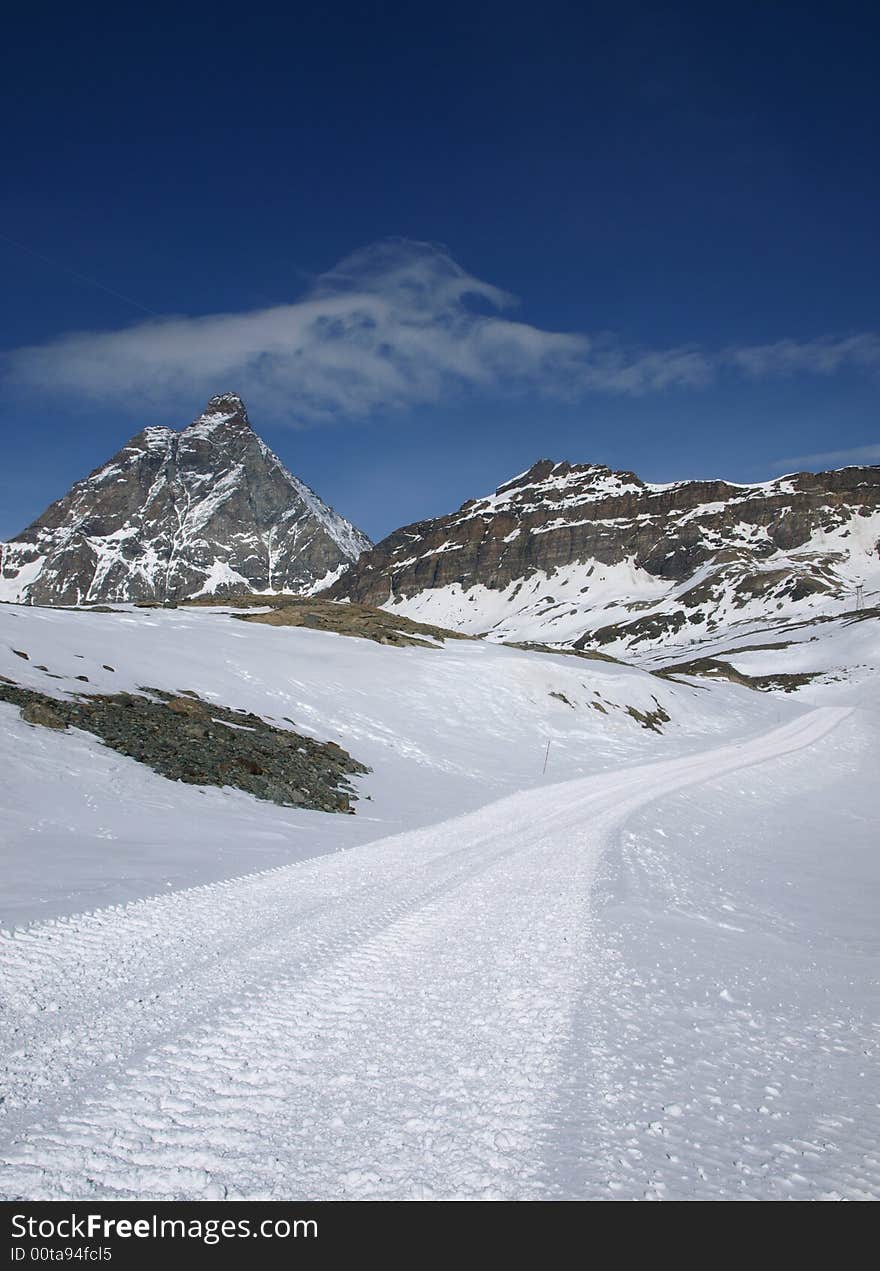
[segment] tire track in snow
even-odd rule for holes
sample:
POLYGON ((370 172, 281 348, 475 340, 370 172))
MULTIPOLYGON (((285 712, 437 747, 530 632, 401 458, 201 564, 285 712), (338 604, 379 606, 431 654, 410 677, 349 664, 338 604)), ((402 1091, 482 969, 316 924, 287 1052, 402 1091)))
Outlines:
POLYGON ((560 1077, 559 1057, 593 952, 584 914, 596 865, 613 829, 632 811, 675 789, 809 746, 849 712, 824 708, 754 740, 704 753, 520 793, 436 826, 284 868, 27 931, 2 943, 2 979, 15 987, 18 1051, 9 1065, 4 1193, 10 1196, 495 1196, 541 1196, 542 1135, 560 1077), (44 1008, 28 1014, 28 993, 44 1008))
POLYGON ((678 794, 634 815, 614 831, 614 847, 605 854, 590 908, 601 993, 586 986, 573 1019, 545 1171, 555 1196, 628 1199, 863 1200, 880 1198, 880 1107, 876 1099, 880 1035, 877 1024, 876 820, 870 794, 877 740, 876 722, 864 711, 841 736, 827 736, 807 754, 782 757, 745 777, 738 772, 678 794))

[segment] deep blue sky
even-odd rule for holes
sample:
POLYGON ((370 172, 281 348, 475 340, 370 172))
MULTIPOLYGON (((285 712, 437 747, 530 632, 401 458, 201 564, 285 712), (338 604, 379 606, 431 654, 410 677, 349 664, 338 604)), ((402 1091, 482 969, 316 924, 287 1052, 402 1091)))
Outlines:
MULTIPOLYGON (((3 201, 0 224, 4 304, 0 346, 9 353, 79 331, 118 331, 156 315, 239 313, 294 302, 342 257, 389 236, 441 244, 466 272, 519 298, 513 319, 549 332, 606 333, 614 348, 727 350, 795 341, 794 366, 775 355, 766 374, 746 375, 723 360, 701 387, 679 382, 634 393, 567 383, 560 395, 544 373, 510 393, 503 373, 475 383, 441 382, 432 397, 336 416, 320 426, 278 403, 251 411, 252 423, 294 471, 374 537, 486 491, 542 455, 635 469, 651 480, 717 475, 760 481, 786 460, 830 452, 880 459, 877 419, 880 171, 877 159, 880 20, 870 4, 564 4, 397 4, 242 6, 71 7, 13 13, 5 23, 3 201), (862 341, 859 355, 836 355, 834 372, 813 369, 819 339, 862 341)), ((147 422, 183 425, 202 408, 205 377, 181 380, 157 403, 135 386, 129 398, 73 389, 49 370, 24 383, 13 373, 0 398, 5 463, 0 480, 0 536, 13 534, 147 422)), ((240 388, 233 368, 212 387, 240 388)))

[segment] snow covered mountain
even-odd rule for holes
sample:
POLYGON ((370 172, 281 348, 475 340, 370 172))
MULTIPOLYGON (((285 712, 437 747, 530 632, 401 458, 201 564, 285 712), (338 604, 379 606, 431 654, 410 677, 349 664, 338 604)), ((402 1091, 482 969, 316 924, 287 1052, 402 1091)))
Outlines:
POLYGON ((364 554, 327 594, 387 608, 421 620, 497 639, 596 648, 627 658, 649 656, 654 649, 675 650, 750 625, 839 613, 875 603, 880 584, 880 467, 851 467, 815 474, 803 472, 755 485, 738 485, 719 480, 649 484, 631 472, 542 460, 486 497, 465 503, 456 513, 400 528, 364 554))
POLYGON ((213 397, 202 415, 182 431, 150 426, 130 440, 113 458, 77 484, 14 540, 2 546, 1 600, 47 605, 131 601, 168 601, 218 592, 307 591, 338 576, 371 542, 292 474, 252 430, 241 398, 230 393, 213 397))

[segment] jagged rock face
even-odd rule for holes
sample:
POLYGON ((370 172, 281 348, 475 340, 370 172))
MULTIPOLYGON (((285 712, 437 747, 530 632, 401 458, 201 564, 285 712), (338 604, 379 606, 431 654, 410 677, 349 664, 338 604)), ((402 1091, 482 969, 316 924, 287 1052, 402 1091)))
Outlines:
POLYGON ((212 592, 307 591, 345 568, 368 546, 370 541, 294 477, 251 429, 242 400, 232 393, 214 397, 203 414, 182 431, 153 427, 140 432, 108 462, 75 486, 14 540, 4 546, 0 598, 36 604, 69 604, 129 601, 172 601, 212 592))
POLYGON ((735 620, 737 611, 786 608, 816 596, 846 598, 858 580, 877 571, 877 542, 880 532, 880 467, 847 468, 819 474, 801 473, 749 487, 715 480, 650 485, 632 473, 543 460, 484 499, 468 501, 455 514, 401 528, 375 546, 327 594, 385 607, 469 631, 492 631, 505 637, 590 643, 589 633, 605 630, 600 645, 662 640, 686 627, 735 620), (634 628, 620 638, 620 627, 629 621, 634 628))

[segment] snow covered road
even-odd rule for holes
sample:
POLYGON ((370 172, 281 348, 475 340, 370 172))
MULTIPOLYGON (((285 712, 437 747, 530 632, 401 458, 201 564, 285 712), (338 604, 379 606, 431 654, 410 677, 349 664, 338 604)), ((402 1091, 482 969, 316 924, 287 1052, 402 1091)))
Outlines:
MULTIPOLYGON (((553 1123, 567 1090, 573 1022, 584 997, 612 989, 590 908, 597 867, 623 822, 647 804, 688 787, 816 745, 851 712, 823 707, 748 742, 527 791, 440 824, 270 871, 6 934, 0 943, 5 1025, 0 1190, 5 1197, 538 1198, 572 1194, 551 1170, 553 1123)), ((600 1100, 605 1089, 599 1079, 577 1097, 600 1100)))

